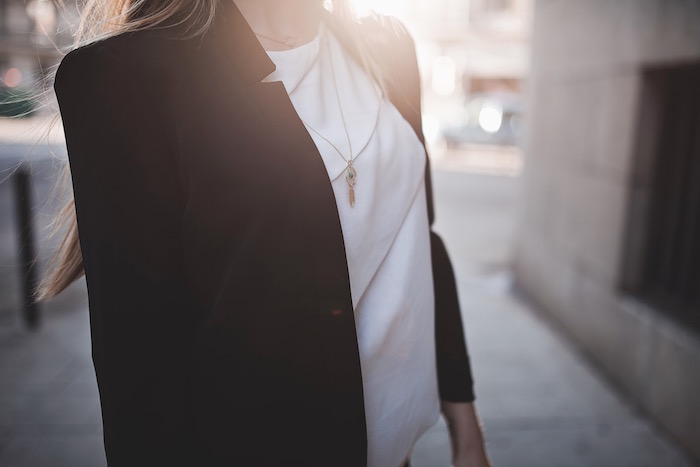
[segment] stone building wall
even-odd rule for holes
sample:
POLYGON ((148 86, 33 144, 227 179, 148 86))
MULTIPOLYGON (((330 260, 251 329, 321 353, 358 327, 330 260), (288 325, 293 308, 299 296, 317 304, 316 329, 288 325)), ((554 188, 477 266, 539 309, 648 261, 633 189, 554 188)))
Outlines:
POLYGON ((526 160, 521 189, 519 225, 513 260, 516 282, 646 412, 700 460, 700 335, 624 291, 623 284, 628 251, 637 242, 633 220, 640 205, 637 198, 648 195, 648 173, 639 170, 648 141, 644 134, 654 115, 643 115, 650 108, 644 105, 644 71, 650 67, 700 62, 700 0, 536 0, 533 30, 532 69, 528 90, 528 129, 524 147, 526 160))

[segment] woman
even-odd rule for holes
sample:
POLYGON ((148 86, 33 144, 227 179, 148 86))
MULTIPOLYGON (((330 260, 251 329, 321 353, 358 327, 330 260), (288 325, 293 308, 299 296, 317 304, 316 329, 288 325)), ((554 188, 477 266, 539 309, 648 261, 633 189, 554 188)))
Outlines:
MULTIPOLYGON (((102 7, 121 13, 111 33, 72 51, 62 60, 54 82, 64 125, 73 184, 79 246, 68 235, 61 264, 47 281, 43 296, 53 295, 84 270, 88 286, 93 354, 102 407, 106 454, 110 465, 202 465, 399 466, 407 463, 414 441, 435 422, 440 408, 450 423, 454 465, 488 465, 473 402, 472 384, 452 270, 441 240, 428 230, 432 215, 429 175, 421 131, 419 82, 412 39, 394 22, 380 18, 356 21, 345 1, 336 0, 327 11, 320 0, 207 0, 197 1, 104 1, 102 7)), ((99 1, 86 14, 87 22, 99 13, 99 1)))

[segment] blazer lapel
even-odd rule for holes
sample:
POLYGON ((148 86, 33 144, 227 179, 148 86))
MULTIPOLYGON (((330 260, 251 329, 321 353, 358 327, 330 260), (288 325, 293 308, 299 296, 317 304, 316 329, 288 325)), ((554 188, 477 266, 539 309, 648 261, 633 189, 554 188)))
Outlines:
POLYGON ((212 26, 206 33, 205 42, 211 42, 213 47, 218 50, 214 55, 219 60, 230 65, 244 84, 258 82, 275 70, 275 65, 269 58, 265 51, 233 0, 221 0, 218 5, 217 14, 212 26))
MULTIPOLYGON (((280 199, 279 203, 293 203, 304 225, 306 240, 300 243, 306 248, 316 285, 316 313, 323 329, 321 347, 325 364, 328 416, 334 421, 333 426, 344 427, 342 433, 336 433, 332 438, 337 445, 330 451, 350 453, 356 458, 342 460, 349 465, 363 465, 366 461, 366 428, 362 377, 343 235, 332 186, 320 153, 296 111, 284 87, 281 82, 261 82, 265 77, 274 71, 275 67, 250 27, 232 0, 224 0, 214 24, 204 41, 204 48, 210 50, 207 60, 226 61, 220 66, 234 74, 255 106, 256 117, 266 126, 251 137, 265 138, 264 149, 258 156, 269 160, 269 164, 278 167, 283 166, 295 183, 292 199, 280 199)), ((296 248, 300 244, 289 244, 296 248)))

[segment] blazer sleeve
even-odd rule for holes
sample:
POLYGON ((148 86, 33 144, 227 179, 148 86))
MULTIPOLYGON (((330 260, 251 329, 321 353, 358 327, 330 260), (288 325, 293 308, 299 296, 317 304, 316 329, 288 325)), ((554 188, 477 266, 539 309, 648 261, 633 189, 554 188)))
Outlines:
POLYGON ((110 466, 179 465, 187 460, 192 442, 187 404, 187 358, 192 326, 181 263, 179 223, 182 202, 177 180, 177 168, 173 138, 164 124, 164 107, 158 99, 159 93, 143 68, 120 58, 116 52, 98 42, 73 51, 64 57, 57 71, 54 86, 63 122, 73 186, 79 236, 88 290, 93 361, 101 400, 106 454, 110 466))
POLYGON ((432 226, 434 219, 433 198, 430 165, 429 158, 427 158, 426 167, 426 194, 428 201, 431 229, 430 234, 434 292, 435 296, 435 329, 438 383, 440 396, 442 400, 453 402, 473 402, 475 398, 470 360, 467 348, 454 270, 449 256, 443 241, 439 235, 433 231, 432 226))
MULTIPOLYGON (((439 393, 442 400, 454 402, 471 402, 475 400, 470 360, 467 349, 455 277, 453 267, 443 241, 432 229, 435 218, 430 165, 430 159, 426 158, 425 180, 429 222, 431 226, 430 234, 435 302, 435 336, 439 393)), ((398 44, 390 41, 389 53, 385 56, 391 70, 391 79, 389 83, 389 93, 399 110, 410 123, 425 147, 425 142, 422 130, 421 105, 421 83, 414 41, 403 25, 394 23, 389 29, 399 35, 398 44)))

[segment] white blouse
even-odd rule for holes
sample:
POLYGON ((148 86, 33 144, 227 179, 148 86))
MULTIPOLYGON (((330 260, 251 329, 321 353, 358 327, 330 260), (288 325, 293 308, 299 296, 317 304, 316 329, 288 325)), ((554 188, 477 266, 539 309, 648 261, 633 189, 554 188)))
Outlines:
POLYGON ((400 467, 409 455, 416 441, 439 418, 439 400, 437 384, 434 332, 434 303, 428 219, 424 178, 426 152, 412 128, 369 76, 351 57, 327 28, 322 23, 314 40, 291 50, 267 52, 277 69, 263 81, 282 81, 298 114, 307 127, 321 155, 334 191, 344 238, 358 339, 363 381, 368 440, 368 467, 400 467), (356 172, 355 205, 351 208, 346 177, 347 164, 332 145, 337 147, 346 159, 351 156, 338 102, 339 98, 351 143, 356 172))

